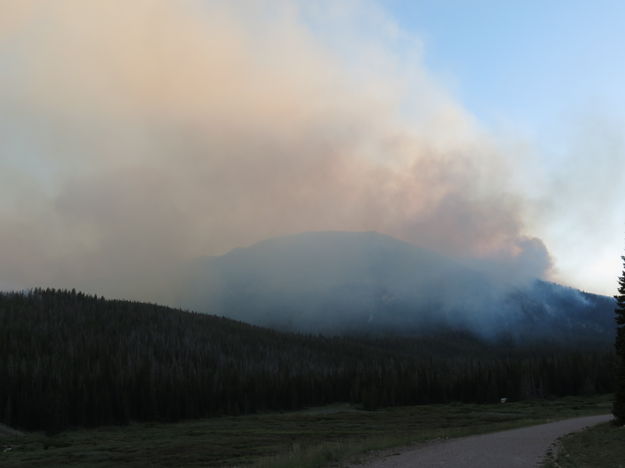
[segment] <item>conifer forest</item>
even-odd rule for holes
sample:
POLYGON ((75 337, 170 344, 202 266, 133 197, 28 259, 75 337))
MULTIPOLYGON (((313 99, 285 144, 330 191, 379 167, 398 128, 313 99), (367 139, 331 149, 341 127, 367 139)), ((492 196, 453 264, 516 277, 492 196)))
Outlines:
POLYGON ((215 316, 200 314, 144 303, 106 299, 69 290, 37 289, 28 292, 0 293, 0 421, 16 428, 54 432, 70 427, 89 427, 138 421, 166 421, 277 410, 289 410, 335 402, 349 402, 370 410, 383 406, 453 402, 494 402, 504 397, 512 400, 612 392, 613 386, 614 354, 610 347, 586 349, 542 343, 511 344, 505 341, 486 341, 466 331, 449 329, 434 335, 399 338, 381 335, 328 337, 278 332, 215 316))

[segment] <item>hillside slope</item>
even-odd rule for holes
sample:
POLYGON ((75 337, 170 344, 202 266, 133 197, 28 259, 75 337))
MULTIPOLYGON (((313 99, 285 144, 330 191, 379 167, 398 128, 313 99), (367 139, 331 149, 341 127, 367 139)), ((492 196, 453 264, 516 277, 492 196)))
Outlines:
POLYGON ((141 420, 168 420, 297 408, 346 400, 370 409, 379 406, 455 401, 478 402, 496 401, 502 394, 513 399, 611 391, 612 354, 601 351, 581 351, 531 342, 523 346, 513 346, 508 342, 493 345, 465 332, 444 331, 423 338, 373 337, 325 337, 283 333, 209 315, 185 312, 151 304, 97 298, 72 291, 35 290, 25 294, 0 294, 0 422, 16 428, 55 431, 70 426, 90 426, 141 420))
POLYGON ((425 334, 442 328, 465 329, 489 338, 505 335, 521 340, 538 337, 560 341, 579 340, 585 343, 606 344, 614 338, 613 300, 538 280, 514 281, 466 262, 461 263, 441 255, 375 232, 314 232, 272 239, 216 257, 200 259, 191 266, 180 287, 179 302, 190 309, 223 315, 247 322, 279 329, 329 334, 366 333, 425 334))

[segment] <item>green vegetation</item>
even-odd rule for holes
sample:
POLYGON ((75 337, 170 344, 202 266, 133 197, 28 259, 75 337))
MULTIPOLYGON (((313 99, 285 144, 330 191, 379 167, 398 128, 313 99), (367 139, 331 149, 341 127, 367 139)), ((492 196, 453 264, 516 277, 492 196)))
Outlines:
MULTIPOLYGON (((617 305, 615 310, 617 326, 617 332, 615 344, 617 364, 616 369, 616 381, 615 398, 613 408, 613 413, 616 419, 617 425, 625 425, 625 269, 623 275, 619 279, 619 285, 618 294, 616 297, 617 305)), ((622 257, 622 258, 625 263, 625 257, 622 257)))
POLYGON ((545 468, 625 468, 625 428, 610 423, 606 423, 589 428, 583 431, 571 434, 561 438, 555 453, 551 455, 545 464, 545 468))
POLYGON ((554 400, 542 400, 482 405, 458 403, 389 408, 375 411, 363 411, 347 404, 335 405, 294 412, 257 414, 234 417, 221 417, 167 424, 143 423, 83 430, 70 430, 49 437, 41 433, 29 433, 25 436, 0 439, 0 465, 4 467, 28 466, 33 467, 77 466, 82 467, 115 466, 213 466, 254 465, 263 467, 319 467, 349 457, 363 456, 366 451, 406 445, 437 438, 445 438, 505 429, 570 417, 610 412, 611 396, 597 397, 570 397, 554 400))
POLYGON ((529 342, 517 347, 511 341, 489 343, 461 330, 447 330, 424 337, 324 337, 282 333, 213 316, 191 313, 150 304, 107 300, 70 291, 36 290, 26 294, 0 294, 0 422, 19 429, 44 430, 51 434, 70 427, 87 427, 143 421, 171 422, 188 419, 287 410, 344 401, 370 410, 381 407, 461 401, 467 403, 494 403, 504 396, 513 400, 613 392, 613 352, 600 349, 573 349, 529 342))

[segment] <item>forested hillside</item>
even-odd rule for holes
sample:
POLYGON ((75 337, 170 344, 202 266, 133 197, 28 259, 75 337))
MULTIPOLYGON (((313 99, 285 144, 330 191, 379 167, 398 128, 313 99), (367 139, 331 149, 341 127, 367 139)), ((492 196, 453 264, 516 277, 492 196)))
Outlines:
POLYGON ((238 320, 285 331, 318 332, 327 335, 385 332, 403 336, 446 327, 463 327, 482 337, 491 338, 504 334, 519 343, 539 339, 565 344, 573 341, 590 345, 612 345, 615 336, 614 301, 612 297, 599 296, 529 277, 514 269, 499 269, 477 262, 455 260, 444 255, 376 232, 308 232, 268 239, 245 248, 236 249, 222 256, 197 259, 180 278, 178 303, 188 309, 217 314, 238 320))
POLYGON ((600 349, 553 348, 548 344, 509 347, 508 342, 487 343, 462 330, 447 329, 426 337, 327 337, 282 333, 214 316, 185 312, 151 304, 104 299, 72 291, 34 290, 27 293, 0 293, 0 421, 18 428, 58 430, 71 426, 91 426, 140 420, 173 420, 269 410, 286 410, 346 400, 371 409, 380 406, 454 401, 477 402, 495 401, 502 396, 514 399, 612 391, 612 352, 600 349))

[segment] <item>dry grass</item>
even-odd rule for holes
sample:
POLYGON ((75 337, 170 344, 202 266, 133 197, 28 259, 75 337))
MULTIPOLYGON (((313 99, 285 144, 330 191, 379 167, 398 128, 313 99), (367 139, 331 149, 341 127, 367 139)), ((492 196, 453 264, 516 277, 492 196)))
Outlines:
POLYGON ((226 417, 171 423, 139 423, 122 426, 67 431, 52 437, 37 433, 28 433, 21 437, 8 437, 0 440, 0 467, 53 467, 57 466, 88 467, 137 467, 204 466, 317 467, 337 464, 344 459, 361 457, 366 452, 416 443, 423 441, 505 429, 571 417, 610 412, 610 396, 599 397, 571 398, 487 405, 451 404, 389 408, 376 411, 363 411, 348 405, 335 405, 295 412, 226 417))
POLYGON ((555 451, 547 460, 545 464, 545 468, 625 468, 625 427, 618 427, 610 423, 606 423, 592 427, 580 432, 563 437, 559 442, 555 451))

